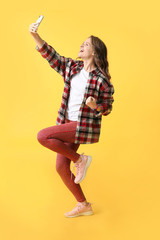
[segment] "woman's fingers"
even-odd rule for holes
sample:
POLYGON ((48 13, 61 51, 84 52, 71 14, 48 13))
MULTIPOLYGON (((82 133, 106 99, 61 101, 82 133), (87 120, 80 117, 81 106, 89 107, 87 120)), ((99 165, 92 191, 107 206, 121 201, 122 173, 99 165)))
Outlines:
POLYGON ((89 98, 88 96, 88 101, 94 101, 95 100, 91 95, 89 98))
POLYGON ((87 104, 92 102, 95 101, 95 100, 96 99, 91 96, 89 96, 86 101, 87 104))
POLYGON ((29 30, 29 31, 34 33, 37 32, 38 28, 38 24, 36 23, 32 23, 31 25, 30 23, 29 30))

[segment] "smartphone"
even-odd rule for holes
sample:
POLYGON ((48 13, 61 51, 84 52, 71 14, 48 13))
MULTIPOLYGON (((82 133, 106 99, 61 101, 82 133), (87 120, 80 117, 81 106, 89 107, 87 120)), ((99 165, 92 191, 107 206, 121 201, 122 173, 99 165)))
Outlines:
POLYGON ((40 15, 37 21, 36 22, 38 25, 39 26, 41 22, 44 17, 45 16, 40 15))

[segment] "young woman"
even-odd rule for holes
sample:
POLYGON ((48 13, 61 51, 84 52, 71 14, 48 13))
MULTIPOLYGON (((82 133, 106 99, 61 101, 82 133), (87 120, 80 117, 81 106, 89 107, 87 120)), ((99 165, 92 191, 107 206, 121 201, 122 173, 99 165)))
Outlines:
POLYGON ((79 183, 83 180, 85 176, 92 159, 91 156, 77 153, 80 144, 89 144, 99 142, 102 115, 106 116, 111 112, 112 108, 114 88, 110 80, 111 77, 108 70, 107 49, 102 40, 92 35, 86 39, 80 47, 79 55, 77 56, 83 60, 76 60, 62 56, 56 52, 56 50, 40 37, 38 33, 37 34, 38 27, 36 23, 32 23, 29 28, 29 31, 36 43, 36 50, 48 61, 49 65, 63 77, 64 83, 64 89, 62 97, 62 100, 55 126, 48 127, 39 131, 37 137, 38 141, 45 147, 53 151, 57 152, 56 169, 65 184, 72 193, 78 202, 73 210, 64 214, 67 217, 76 217, 80 215, 89 215, 93 214, 91 203, 87 201, 79 183), (70 164, 72 160, 76 169, 76 178, 72 173, 70 169, 70 164))

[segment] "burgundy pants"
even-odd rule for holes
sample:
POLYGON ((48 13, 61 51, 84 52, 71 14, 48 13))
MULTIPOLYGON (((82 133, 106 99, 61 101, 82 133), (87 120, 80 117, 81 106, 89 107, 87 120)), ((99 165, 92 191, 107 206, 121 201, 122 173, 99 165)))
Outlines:
POLYGON ((82 202, 86 200, 86 199, 81 188, 79 184, 74 183, 75 176, 72 173, 72 180, 71 178, 71 174, 70 165, 71 161, 76 162, 80 156, 81 155, 77 153, 78 148, 80 144, 75 144, 74 141, 76 131, 77 121, 73 121, 66 119, 64 124, 57 125, 46 128, 39 131, 37 135, 37 138, 41 145, 53 151, 57 152, 56 165, 56 169, 63 181, 67 187, 72 193, 78 202, 82 202))

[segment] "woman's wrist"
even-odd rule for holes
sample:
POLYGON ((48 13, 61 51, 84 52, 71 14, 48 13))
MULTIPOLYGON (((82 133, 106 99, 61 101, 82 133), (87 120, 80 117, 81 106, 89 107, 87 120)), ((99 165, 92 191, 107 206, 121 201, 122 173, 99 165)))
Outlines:
POLYGON ((38 47, 41 48, 43 46, 44 40, 40 37, 38 33, 31 33, 31 34, 35 41, 38 47))
POLYGON ((97 105, 95 109, 97 111, 101 111, 101 107, 97 105))

